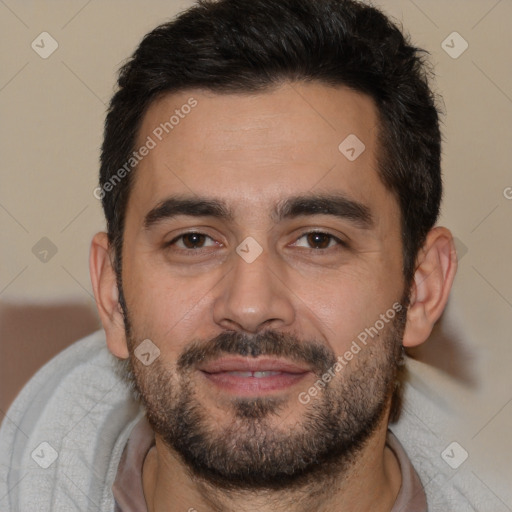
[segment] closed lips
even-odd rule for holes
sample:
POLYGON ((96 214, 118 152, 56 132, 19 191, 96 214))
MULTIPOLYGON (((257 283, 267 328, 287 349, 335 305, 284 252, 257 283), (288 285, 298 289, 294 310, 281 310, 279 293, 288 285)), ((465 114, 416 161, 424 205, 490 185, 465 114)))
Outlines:
POLYGON ((222 373, 227 373, 231 375, 243 377, 251 377, 260 378, 283 374, 282 373, 284 372, 274 371, 253 371, 255 372, 249 371, 230 371, 228 372, 224 372, 222 373))
POLYGON ((258 378, 276 375, 285 373, 290 374, 300 374, 307 373, 310 369, 301 367, 294 363, 287 361, 277 359, 263 358, 252 359, 242 358, 223 358, 201 365, 198 369, 204 372, 212 374, 219 373, 228 373, 243 377, 254 377, 258 378))

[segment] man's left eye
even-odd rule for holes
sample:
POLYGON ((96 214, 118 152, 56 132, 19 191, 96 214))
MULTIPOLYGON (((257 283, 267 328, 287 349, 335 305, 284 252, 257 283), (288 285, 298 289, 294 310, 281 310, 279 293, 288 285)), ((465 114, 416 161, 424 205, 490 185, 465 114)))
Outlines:
POLYGON ((299 243, 300 240, 304 239, 307 246, 302 245, 302 247, 306 247, 310 249, 327 249, 332 247, 338 245, 346 246, 346 244, 340 239, 330 234, 322 232, 315 231, 313 232, 309 232, 304 234, 300 237, 297 240, 293 245, 296 246, 301 246, 299 243))

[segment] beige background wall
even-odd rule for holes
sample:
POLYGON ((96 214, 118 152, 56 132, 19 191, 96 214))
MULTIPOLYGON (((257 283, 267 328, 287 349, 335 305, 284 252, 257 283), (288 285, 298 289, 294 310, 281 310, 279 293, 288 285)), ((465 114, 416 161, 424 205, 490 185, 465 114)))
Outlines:
MULTIPOLYGON (((402 23, 416 44, 429 50, 437 75, 436 89, 443 95, 447 115, 443 123, 445 196, 441 223, 451 228, 457 238, 460 252, 460 267, 448 311, 430 343, 416 354, 420 361, 412 361, 417 385, 424 385, 435 396, 447 399, 446 422, 439 433, 449 441, 456 440, 471 454, 463 467, 483 481, 496 500, 495 510, 512 510, 511 470, 512 382, 512 346, 510 322, 512 315, 512 198, 512 193, 511 150, 512 106, 511 39, 512 0, 381 0, 376 3, 402 23), (470 46, 455 60, 441 46, 443 41, 456 30, 470 46)), ((0 218, 1 241, 0 302, 76 302, 90 307, 92 299, 88 268, 88 252, 91 236, 104 226, 99 201, 94 197, 105 108, 114 87, 116 70, 147 31, 188 5, 189 1, 35 1, 7 0, 0 2, 0 143, 1 147, 0 218), (33 40, 45 30, 58 42, 58 49, 45 60, 30 47, 33 40)), ((9 335, 0 339, 5 361, 16 354, 21 365, 31 351, 30 345, 16 344, 16 325, 9 327, 9 335)), ((461 48, 461 41, 448 39, 454 53, 461 48)), ((73 334, 74 321, 59 329, 73 334)))

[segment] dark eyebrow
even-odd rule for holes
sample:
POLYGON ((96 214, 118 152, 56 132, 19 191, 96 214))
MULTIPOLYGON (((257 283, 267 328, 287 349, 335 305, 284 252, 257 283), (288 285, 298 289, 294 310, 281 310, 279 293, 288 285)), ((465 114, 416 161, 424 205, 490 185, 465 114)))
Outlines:
POLYGON ((227 221, 233 221, 234 217, 233 212, 226 206, 224 202, 213 199, 174 196, 166 199, 154 208, 145 216, 144 222, 144 226, 147 230, 159 222, 166 219, 171 219, 180 215, 196 217, 212 217, 227 221))
POLYGON ((344 194, 337 193, 335 194, 322 194, 306 195, 289 198, 279 203, 273 216, 276 221, 286 218, 292 218, 304 215, 329 215, 353 222, 358 227, 362 229, 371 229, 374 225, 374 220, 371 211, 369 207, 357 201, 347 198, 344 194))
MULTIPOLYGON (((279 203, 271 215, 272 220, 277 223, 283 219, 288 219, 306 215, 329 215, 353 222, 358 227, 362 229, 372 229, 374 221, 369 207, 359 202, 352 200, 341 194, 318 194, 297 196, 285 199, 279 203)), ((166 199, 149 211, 144 220, 144 226, 147 230, 161 221, 181 215, 195 217, 212 217, 229 222, 234 220, 233 211, 221 200, 198 197, 188 197, 174 196, 166 199)))

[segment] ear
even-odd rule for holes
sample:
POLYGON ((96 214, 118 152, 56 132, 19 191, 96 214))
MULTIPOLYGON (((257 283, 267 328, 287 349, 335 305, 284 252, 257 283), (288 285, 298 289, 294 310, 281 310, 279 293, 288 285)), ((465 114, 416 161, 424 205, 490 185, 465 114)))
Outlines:
POLYGON ((411 297, 407 315, 407 321, 404 333, 403 342, 404 347, 414 347, 426 341, 432 330, 435 323, 440 317, 446 305, 456 272, 457 266, 457 256, 452 234, 449 230, 443 227, 435 227, 428 234, 424 244, 417 257, 413 284, 411 290, 411 297))
POLYGON ((95 235, 91 243, 89 263, 90 274, 97 307, 103 327, 106 333, 107 345, 112 354, 120 358, 125 359, 129 357, 129 353, 126 340, 124 320, 121 307, 119 303, 118 290, 115 273, 110 256, 110 251, 107 233, 101 232, 95 235))

